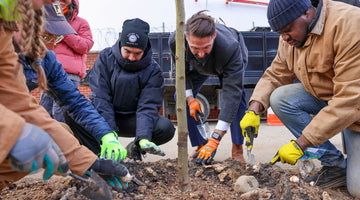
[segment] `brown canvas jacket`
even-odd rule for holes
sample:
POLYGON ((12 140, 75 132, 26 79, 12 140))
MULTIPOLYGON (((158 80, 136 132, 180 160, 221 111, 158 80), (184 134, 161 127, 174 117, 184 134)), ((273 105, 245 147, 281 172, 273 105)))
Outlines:
POLYGON ((261 79, 258 83, 250 100, 250 102, 254 100, 260 102, 266 110, 269 106, 269 98, 274 89, 280 86, 293 83, 296 78, 300 80, 306 90, 314 96, 324 101, 328 101, 328 105, 319 112, 308 126, 303 131, 303 136, 307 139, 314 145, 319 145, 344 129, 348 128, 356 131, 360 131, 360 8, 339 2, 334 2, 330 0, 324 0, 321 14, 315 26, 312 30, 303 47, 299 49, 289 45, 280 37, 278 52, 272 64, 266 71, 261 79))

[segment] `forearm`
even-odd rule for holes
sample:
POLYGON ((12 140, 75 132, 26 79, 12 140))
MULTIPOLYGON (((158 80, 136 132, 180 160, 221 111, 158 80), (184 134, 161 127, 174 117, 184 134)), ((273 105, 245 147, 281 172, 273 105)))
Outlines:
POLYGON ((255 112, 255 114, 258 114, 264 111, 264 108, 261 103, 260 103, 256 101, 252 101, 249 106, 248 110, 251 110, 255 112))

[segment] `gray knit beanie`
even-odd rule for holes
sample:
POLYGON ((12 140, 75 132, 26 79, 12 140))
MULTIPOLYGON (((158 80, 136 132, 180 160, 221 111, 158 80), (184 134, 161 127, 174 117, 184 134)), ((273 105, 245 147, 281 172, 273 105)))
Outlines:
POLYGON ((308 9, 310 8, 312 4, 310 0, 270 0, 267 11, 267 16, 270 26, 273 31, 277 31, 283 28, 295 20, 300 16, 308 9))

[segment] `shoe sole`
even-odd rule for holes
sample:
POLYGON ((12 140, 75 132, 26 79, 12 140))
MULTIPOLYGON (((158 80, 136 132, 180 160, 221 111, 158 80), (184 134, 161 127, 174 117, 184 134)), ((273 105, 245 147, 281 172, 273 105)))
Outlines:
POLYGON ((316 185, 322 188, 333 188, 342 187, 346 186, 346 177, 341 177, 339 178, 338 178, 329 182, 319 185, 316 185))

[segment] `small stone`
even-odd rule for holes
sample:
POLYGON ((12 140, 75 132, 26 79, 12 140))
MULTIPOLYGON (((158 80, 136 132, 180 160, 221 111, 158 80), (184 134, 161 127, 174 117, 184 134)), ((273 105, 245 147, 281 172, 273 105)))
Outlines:
POLYGON ((202 168, 198 170, 197 170, 195 174, 195 177, 200 177, 198 176, 202 175, 204 170, 202 168))
POLYGON ((143 192, 144 194, 147 188, 146 186, 139 186, 137 189, 139 192, 143 194, 143 192))
POLYGON ((225 168, 224 166, 220 165, 216 165, 215 167, 215 171, 218 173, 222 172, 225 168))
POLYGON ((154 177, 158 175, 157 174, 151 167, 146 167, 145 170, 147 174, 154 177))
POLYGON ((228 175, 228 173, 224 171, 218 175, 218 177, 220 181, 220 182, 224 182, 224 178, 228 175))
POLYGON ((258 182, 254 176, 240 176, 236 181, 234 185, 234 191, 238 193, 245 193, 255 189, 259 187, 259 183, 258 182))
POLYGON ((291 176, 290 178, 290 182, 296 183, 299 182, 299 178, 296 176, 291 176))
POLYGON ((314 186, 315 184, 314 180, 313 182, 312 180, 310 183, 310 186, 314 186))

